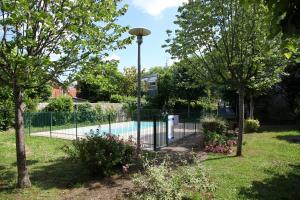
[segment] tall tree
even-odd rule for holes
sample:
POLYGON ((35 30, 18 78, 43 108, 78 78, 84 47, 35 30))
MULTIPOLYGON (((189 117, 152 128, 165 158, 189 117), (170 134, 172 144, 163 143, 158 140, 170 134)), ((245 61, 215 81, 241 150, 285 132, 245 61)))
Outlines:
POLYGON ((24 134, 24 121, 23 117, 24 109, 24 91, 28 89, 39 87, 54 78, 67 71, 71 71, 95 57, 102 58, 106 56, 106 52, 115 49, 120 48, 131 41, 132 38, 120 39, 122 33, 126 31, 128 27, 123 27, 115 23, 118 17, 125 14, 127 7, 118 5, 121 0, 104 0, 100 1, 86 0, 55 0, 51 1, 45 0, 2 0, 0 3, 0 35, 1 39, 0 50, 0 80, 5 86, 12 87, 15 107, 15 118, 16 146, 18 177, 17 187, 28 187, 31 185, 26 164, 26 156, 24 134))
POLYGON ((122 90, 124 95, 129 96, 136 96, 137 80, 137 69, 134 67, 127 67, 126 69, 125 67, 123 74, 124 78, 123 81, 123 85, 122 90))
POLYGON ((188 117, 190 117, 190 112, 191 102, 197 100, 199 97, 204 95, 205 93, 204 89, 205 89, 203 82, 198 78, 197 74, 193 68, 193 65, 191 65, 185 60, 182 61, 177 63, 173 66, 172 70, 172 74, 173 96, 174 96, 187 101, 188 102, 188 106, 187 111, 188 117))
POLYGON ((77 85, 79 93, 78 92, 78 97, 89 100, 93 102, 100 101, 109 101, 112 94, 116 94, 122 92, 120 88, 122 84, 122 77, 123 79, 122 73, 118 71, 118 61, 110 61, 102 62, 97 59, 95 63, 83 66, 83 67, 77 75, 76 80, 78 81, 78 85, 77 85))
MULTIPOLYGON (((179 13, 175 22, 179 27, 175 32, 175 38, 167 40, 167 51, 176 58, 190 62, 194 67, 199 70, 202 77, 214 84, 225 84, 238 91, 239 97, 239 129, 237 151, 237 156, 242 156, 242 144, 244 128, 244 102, 245 92, 250 80, 255 79, 259 71, 263 71, 269 67, 261 61, 270 55, 277 54, 277 43, 272 40, 267 40, 269 27, 267 22, 269 21, 266 7, 261 3, 253 4, 247 8, 240 4, 240 0, 217 0, 213 1, 205 0, 192 0, 182 6, 178 9, 179 13)), ((171 38, 171 31, 167 31, 171 38)))

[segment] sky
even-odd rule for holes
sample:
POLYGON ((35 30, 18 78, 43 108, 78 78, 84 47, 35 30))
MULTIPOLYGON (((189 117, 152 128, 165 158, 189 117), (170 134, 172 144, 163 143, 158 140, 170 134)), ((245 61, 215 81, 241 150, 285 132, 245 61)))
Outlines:
MULTIPOLYGON (((164 44, 167 38, 166 29, 174 30, 176 26, 172 23, 176 18, 175 16, 177 13, 178 6, 187 1, 188 0, 125 0, 122 2, 128 4, 128 9, 127 13, 123 16, 119 18, 118 23, 124 26, 130 26, 130 28, 139 27, 145 27, 151 30, 151 35, 144 37, 143 43, 141 47, 141 58, 142 68, 148 69, 154 66, 165 66, 167 61, 169 66, 172 62, 170 59, 170 57, 161 46, 164 44)), ((123 71, 124 67, 135 66, 137 65, 137 44, 135 40, 132 44, 127 46, 126 49, 118 50, 111 53, 109 57, 111 59, 115 59, 119 60, 119 70, 123 71)), ((125 36, 128 34, 126 32, 125 36)))

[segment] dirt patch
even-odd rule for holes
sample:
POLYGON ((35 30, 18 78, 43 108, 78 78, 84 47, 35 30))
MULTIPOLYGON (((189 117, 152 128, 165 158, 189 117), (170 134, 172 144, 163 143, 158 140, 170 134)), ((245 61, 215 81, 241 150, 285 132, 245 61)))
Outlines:
POLYGON ((130 177, 126 177, 117 175, 110 178, 106 178, 102 180, 98 181, 94 181, 87 184, 83 187, 64 191, 62 200, 115 200, 124 199, 127 194, 133 189, 133 184, 130 177))

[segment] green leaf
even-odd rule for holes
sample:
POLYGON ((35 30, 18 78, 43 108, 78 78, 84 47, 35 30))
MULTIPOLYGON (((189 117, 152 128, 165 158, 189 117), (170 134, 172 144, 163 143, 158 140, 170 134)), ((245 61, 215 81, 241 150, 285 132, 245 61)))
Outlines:
POLYGON ((284 56, 288 59, 290 59, 292 57, 292 53, 288 52, 284 53, 284 56))

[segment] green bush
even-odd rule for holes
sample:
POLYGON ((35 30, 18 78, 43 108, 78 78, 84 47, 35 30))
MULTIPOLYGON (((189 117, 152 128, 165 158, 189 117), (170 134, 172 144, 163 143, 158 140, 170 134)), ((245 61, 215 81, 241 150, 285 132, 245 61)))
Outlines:
POLYGON ((93 122, 97 121, 97 111, 93 108, 91 104, 87 103, 82 103, 84 104, 77 104, 77 122, 93 122))
POLYGON ((92 175, 96 175, 107 176, 112 175, 117 168, 121 168, 122 166, 131 164, 135 155, 135 149, 134 145, 132 141, 126 141, 119 139, 119 137, 111 135, 102 135, 92 134, 85 139, 75 140, 71 146, 66 146, 64 149, 65 151, 70 157, 73 160, 81 162, 92 175))
POLYGON ((73 114, 72 113, 74 109, 73 101, 71 97, 67 96, 63 96, 53 99, 50 100, 48 105, 45 107, 43 111, 48 112, 53 112, 52 117, 52 124, 53 126, 58 125, 60 125, 74 122, 74 119, 72 119, 73 114))
POLYGON ((50 100, 48 105, 44 108, 44 111, 59 112, 72 112, 74 109, 73 101, 71 97, 67 96, 60 96, 62 97, 55 98, 50 100))
POLYGON ((123 103, 126 97, 121 95, 115 94, 116 95, 111 95, 110 100, 111 103, 123 103))
POLYGON ((245 121, 245 132, 250 133, 258 131, 258 130, 260 126, 259 120, 252 119, 248 119, 246 120, 245 121))
POLYGON ((217 117, 211 116, 206 116, 201 119, 201 121, 204 133, 205 132, 215 132, 219 134, 224 134, 226 132, 227 128, 227 126, 226 121, 223 120, 217 117))
POLYGON ((146 199, 153 200, 157 199, 162 200, 173 200, 192 199, 196 193, 201 195, 202 197, 208 194, 213 192, 215 188, 210 182, 205 169, 203 165, 199 161, 194 164, 180 167, 176 169, 172 169, 172 165, 168 164, 165 162, 159 165, 153 165, 147 166, 145 173, 136 175, 133 180, 134 185, 140 190, 132 194, 132 199, 146 199))

